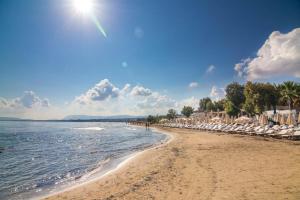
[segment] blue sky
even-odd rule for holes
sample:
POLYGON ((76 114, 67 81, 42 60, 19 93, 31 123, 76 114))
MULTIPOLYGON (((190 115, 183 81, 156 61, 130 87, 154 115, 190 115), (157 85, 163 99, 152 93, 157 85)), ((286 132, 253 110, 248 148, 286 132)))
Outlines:
MULTIPOLYGON (((101 34, 89 17, 76 15, 72 6, 74 0, 53 0, 49 1, 29 0, 24 1, 12 0, 0 0, 0 96, 8 102, 22 96, 25 91, 33 91, 38 98, 47 98, 59 111, 77 97, 84 94, 102 80, 107 79, 115 87, 121 90, 128 82, 132 87, 139 86, 168 97, 178 103, 192 97, 199 98, 211 95, 213 86, 220 92, 226 84, 235 80, 242 82, 251 76, 253 80, 274 81, 280 81, 284 79, 299 80, 298 72, 295 66, 295 60, 288 62, 293 63, 290 72, 281 76, 279 72, 272 72, 272 76, 264 78, 251 74, 239 77, 234 67, 244 59, 250 58, 254 59, 261 48, 274 31, 278 31, 285 37, 292 37, 296 42, 299 37, 298 31, 291 35, 286 35, 300 27, 300 2, 295 0, 244 0, 217 1, 209 0, 204 1, 156 0, 94 0, 97 7, 95 14, 107 33, 107 39, 101 34), (206 71, 211 64, 215 68, 210 72, 206 71), (189 87, 190 82, 197 82, 197 86, 189 87)), ((19 112, 6 109, 3 115, 23 116, 30 111, 19 112)), ((90 114, 87 110, 80 112, 73 109, 74 113, 90 114)), ((102 114, 101 108, 97 113, 92 114, 102 114)), ((270 68, 276 68, 274 62, 270 68)), ((115 114, 107 111, 102 113, 115 114)), ((255 65, 255 70, 260 66, 255 65)), ((109 96, 108 101, 113 97, 109 96)))

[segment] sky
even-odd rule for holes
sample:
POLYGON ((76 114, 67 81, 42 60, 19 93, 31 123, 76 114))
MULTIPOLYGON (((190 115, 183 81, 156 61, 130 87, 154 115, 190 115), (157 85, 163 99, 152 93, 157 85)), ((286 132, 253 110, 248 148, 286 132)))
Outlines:
POLYGON ((257 81, 281 82, 287 80, 300 81, 300 1, 294 0, 184 0, 89 0, 93 6, 89 12, 84 12, 74 6, 79 0, 28 0, 24 1, 14 0, 0 0, 0 116, 4 116, 39 119, 60 119, 67 115, 113 115, 126 114, 133 115, 164 114, 170 107, 180 111, 183 105, 190 105, 196 108, 200 98, 207 97, 217 100, 225 97, 224 89, 228 83, 235 81, 243 83, 248 80, 257 81), (101 32, 102 27, 105 33, 101 32))

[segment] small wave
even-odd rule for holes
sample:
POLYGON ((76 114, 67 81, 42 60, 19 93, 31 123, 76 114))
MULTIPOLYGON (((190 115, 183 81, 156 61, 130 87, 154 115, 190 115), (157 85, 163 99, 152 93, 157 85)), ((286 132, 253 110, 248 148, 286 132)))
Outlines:
POLYGON ((88 179, 89 177, 97 173, 98 172, 99 172, 103 169, 104 165, 105 165, 110 162, 111 159, 109 158, 105 158, 107 159, 101 161, 96 165, 98 166, 86 174, 82 175, 80 178, 81 181, 88 179))
POLYGON ((136 131, 137 129, 129 127, 126 127, 127 130, 131 130, 136 131))
POLYGON ((99 131, 104 130, 104 128, 98 127, 81 127, 79 128, 74 128, 72 129, 81 130, 92 130, 99 131))

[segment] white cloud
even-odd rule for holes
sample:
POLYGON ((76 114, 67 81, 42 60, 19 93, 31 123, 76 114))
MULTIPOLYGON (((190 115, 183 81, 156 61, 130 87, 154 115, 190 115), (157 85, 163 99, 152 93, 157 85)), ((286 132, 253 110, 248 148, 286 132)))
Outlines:
POLYGON ((266 79, 278 76, 288 76, 300 78, 300 28, 297 28, 285 34, 278 31, 274 31, 265 42, 263 46, 259 49, 255 58, 242 60, 242 62, 235 65, 235 69, 240 76, 245 76, 249 80, 257 80, 266 79))
POLYGON ((214 71, 215 70, 215 66, 214 65, 210 65, 210 67, 209 65, 206 71, 206 73, 210 73, 214 71))
POLYGON ((166 95, 162 95, 157 92, 155 92, 150 95, 151 96, 146 97, 143 101, 137 103, 137 107, 140 109, 142 109, 143 113, 148 114, 154 114, 163 113, 167 112, 168 109, 173 108, 176 106, 176 101, 170 98, 166 95))
POLYGON ((109 99, 116 98, 119 96, 120 92, 119 88, 115 87, 108 79, 104 79, 102 80, 92 88, 88 90, 85 94, 83 94, 74 100, 80 104, 88 104, 94 101, 104 101, 109 99))
POLYGON ((142 28, 140 27, 136 27, 134 30, 134 36, 139 39, 143 38, 144 34, 144 32, 142 28))
POLYGON ((4 98, 0 97, 0 108, 4 108, 9 106, 9 102, 4 98))
POLYGON ((148 96, 152 94, 152 91, 150 89, 142 87, 143 86, 136 86, 132 89, 131 94, 131 95, 136 96, 148 96))
POLYGON ((45 107, 49 106, 49 103, 47 99, 42 100, 32 91, 25 91, 22 97, 14 99, 13 104, 13 106, 19 106, 19 105, 23 106, 27 108, 31 108, 35 105, 45 106, 45 107), (44 101, 47 101, 47 104, 44 103, 44 101))
POLYGON ((124 114, 135 115, 164 114, 171 108, 180 111, 184 105, 188 105, 197 108, 199 100, 193 97, 179 101, 175 100, 169 96, 139 85, 131 87, 130 84, 126 84, 120 89, 108 80, 104 79, 81 95, 68 102, 61 105, 60 106, 50 105, 49 100, 45 98, 41 98, 31 91, 26 91, 23 96, 12 99, 0 98, 0 116, 9 116, 36 119, 60 119, 67 115, 113 115, 124 114))
POLYGON ((41 105, 44 107, 49 107, 50 105, 49 100, 46 98, 41 101, 41 105))
POLYGON ((5 99, 1 97, 0 98, 0 108, 14 108, 12 107, 19 108, 21 107, 29 109, 35 107, 49 107, 50 105, 49 100, 45 98, 46 99, 42 99, 38 96, 32 91, 25 91, 23 95, 20 97, 15 98, 10 100, 5 99))
POLYGON ((130 84, 126 84, 122 89, 120 89, 106 79, 104 79, 99 83, 82 95, 76 98, 68 107, 68 108, 72 114, 104 115, 128 114, 137 115, 160 114, 164 113, 171 108, 175 108, 177 102, 166 95, 163 95, 148 88, 138 85, 131 87, 130 84))
POLYGON ((125 85, 120 92, 121 96, 126 94, 130 91, 131 87, 131 85, 127 83, 126 85, 125 83, 125 85))
POLYGON ((242 59, 240 63, 235 64, 234 70, 237 72, 239 78, 240 77, 244 77, 242 76, 246 73, 245 72, 246 67, 251 60, 252 59, 248 58, 246 59, 242 59))
POLYGON ((213 86, 211 89, 210 96, 213 100, 219 100, 223 98, 224 98, 226 93, 225 94, 225 89, 223 88, 218 88, 217 86, 213 86))
POLYGON ((198 87, 198 83, 196 82, 192 82, 189 84, 189 88, 194 88, 198 87))
POLYGON ((192 97, 185 99, 181 100, 178 104, 178 106, 177 106, 179 110, 183 108, 182 107, 186 106, 190 106, 194 108, 195 109, 197 109, 199 106, 199 99, 194 97, 193 95, 192 97))
POLYGON ((54 107, 50 105, 49 100, 46 98, 43 99, 38 96, 32 91, 25 91, 23 95, 21 97, 17 97, 12 99, 6 99, 2 97, 0 97, 0 116, 8 116, 19 117, 43 119, 50 117, 48 116, 57 115, 59 111, 52 112, 54 108, 54 107))

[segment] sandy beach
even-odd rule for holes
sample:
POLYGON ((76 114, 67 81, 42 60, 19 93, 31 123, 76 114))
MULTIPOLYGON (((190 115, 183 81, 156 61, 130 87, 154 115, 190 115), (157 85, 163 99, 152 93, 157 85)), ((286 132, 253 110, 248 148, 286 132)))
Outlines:
POLYGON ((47 198, 48 200, 65 199, 95 199, 99 200, 124 199, 168 199, 172 200, 177 199, 300 199, 300 142, 269 139, 257 137, 235 135, 215 134, 191 130, 165 128, 160 130, 167 132, 173 136, 173 139, 167 144, 148 150, 131 160, 118 170, 100 179, 47 198))

